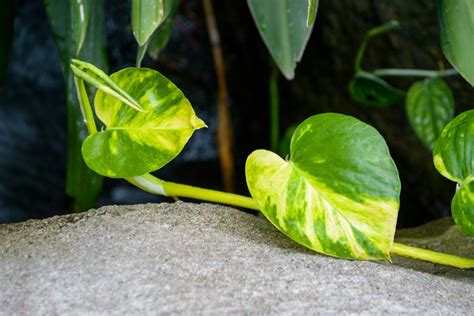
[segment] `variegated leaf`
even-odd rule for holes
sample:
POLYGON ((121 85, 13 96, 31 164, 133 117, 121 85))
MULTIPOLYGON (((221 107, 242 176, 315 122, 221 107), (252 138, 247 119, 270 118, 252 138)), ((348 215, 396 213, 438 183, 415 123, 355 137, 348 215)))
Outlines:
POLYGON ((460 114, 449 123, 443 130, 435 145, 433 152, 435 167, 442 175, 452 181, 457 182, 459 187, 451 204, 452 215, 457 225, 468 235, 474 236, 474 110, 470 110, 460 114))
POLYGON ((257 150, 248 157, 246 167, 247 183, 251 194, 264 214, 278 229, 297 242, 318 252, 341 258, 375 260, 379 259, 390 260, 389 252, 393 241, 399 205, 400 183, 397 170, 382 136, 372 127, 352 117, 339 114, 329 113, 310 117, 297 128, 292 139, 290 151, 291 157, 290 161, 285 161, 274 153, 264 150, 257 150))
POLYGON ((143 68, 127 68, 111 75, 110 79, 140 105, 143 111, 138 111, 102 89, 97 92, 95 99, 95 106, 96 114, 106 127, 104 131, 90 135, 83 143, 82 151, 85 161, 90 168, 101 175, 114 178, 126 178, 141 175, 158 169, 162 167, 178 155, 195 130, 206 126, 195 114, 191 105, 180 90, 169 80, 154 70, 143 68))

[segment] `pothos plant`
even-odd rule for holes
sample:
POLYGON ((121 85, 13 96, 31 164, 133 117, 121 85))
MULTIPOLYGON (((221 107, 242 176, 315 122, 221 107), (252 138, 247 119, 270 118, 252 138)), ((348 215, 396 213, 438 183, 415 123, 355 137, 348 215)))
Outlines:
MULTIPOLYGON (((86 134, 82 121, 80 107, 74 92, 73 79, 69 66, 71 59, 77 58, 97 65, 103 69, 107 69, 105 37, 105 0, 43 0, 44 5, 61 58, 66 86, 68 140, 66 186, 66 193, 71 199, 71 210, 76 211, 84 211, 93 206, 101 188, 103 178, 90 171, 79 154, 82 142, 86 134)), ((296 65, 301 58, 312 30, 318 6, 318 0, 247 0, 248 6, 259 32, 276 64, 287 79, 293 78, 296 65)), ((171 37, 173 22, 180 0, 131 0, 131 28, 138 45, 136 60, 136 67, 140 66, 146 54, 156 59, 171 37)), ((232 133, 228 106, 220 103, 218 111, 219 130, 217 134, 227 139, 220 143, 219 154, 233 156, 230 147, 232 133), (226 128, 230 131, 219 131, 226 128)), ((279 109, 278 102, 271 102, 271 130, 272 144, 279 144, 279 109)), ((217 28, 209 30, 211 41, 215 41, 218 36, 217 28)), ((272 71, 271 86, 276 90, 277 72, 272 71)), ((0 49, 0 73, 4 59, 0 49)), ((203 0, 204 6, 211 4, 211 0, 203 0)), ((227 100, 227 95, 222 95, 221 100, 227 100)), ((10 21, 4 18, 5 25, 10 21)), ((222 55, 215 59, 222 59, 222 55)))
MULTIPOLYGON (((109 76, 91 64, 74 59, 71 66, 75 76, 75 83, 86 127, 90 134, 82 144, 82 154, 87 165, 97 173, 107 177, 124 179, 148 192, 167 196, 186 197, 238 206, 260 211, 279 230, 298 243, 319 253, 346 259, 391 261, 390 254, 404 256, 462 268, 474 268, 474 260, 394 243, 394 236, 399 206, 400 182, 397 170, 383 137, 371 126, 353 117, 334 113, 321 114, 310 117, 297 127, 291 140, 289 160, 267 150, 256 150, 248 158, 246 164, 246 179, 252 198, 248 197, 164 181, 150 174, 175 158, 195 131, 206 126, 196 115, 189 101, 173 83, 156 71, 144 68, 126 68, 109 76), (85 82, 97 88, 93 109, 90 104, 85 82), (97 130, 94 113, 104 126, 97 130)), ((462 182, 460 200, 465 200, 464 192, 472 190, 472 159, 457 161, 458 156, 448 155, 435 159, 442 164, 451 179, 462 182), (462 167, 466 160, 471 166, 462 167)), ((472 131, 473 114, 468 112, 460 125, 469 124, 472 131)), ((446 143, 452 145, 451 134, 448 130, 446 143)), ((465 135, 465 142, 473 142, 473 138, 465 135)))
MULTIPOLYGON (((461 114, 453 120, 455 109, 452 91, 442 77, 458 75, 458 70, 452 69, 435 71, 415 69, 377 69, 370 72, 363 70, 361 66, 364 53, 370 39, 398 27, 398 21, 391 21, 383 25, 370 30, 367 34, 357 54, 355 66, 355 75, 349 86, 352 97, 357 101, 363 104, 374 107, 385 107, 405 101, 407 117, 415 133, 427 148, 433 151, 435 167, 442 175, 451 180, 457 182, 457 189, 451 205, 452 215, 457 225, 468 235, 474 236, 474 197, 472 180, 474 167, 474 148, 471 144, 474 140, 474 109, 461 114), (392 86, 381 78, 386 76, 426 77, 422 80, 414 82, 407 93, 392 86)), ((467 35, 465 28, 461 30, 457 20, 452 15, 451 10, 456 11, 462 20, 467 18, 458 12, 468 7, 447 5, 444 1, 440 1, 439 13, 440 17, 442 46, 447 57, 466 79, 471 82, 471 64, 465 53, 459 52, 465 50, 465 43, 459 41, 467 35)), ((465 24, 468 30, 470 25, 471 37, 474 32, 474 22, 465 24)))

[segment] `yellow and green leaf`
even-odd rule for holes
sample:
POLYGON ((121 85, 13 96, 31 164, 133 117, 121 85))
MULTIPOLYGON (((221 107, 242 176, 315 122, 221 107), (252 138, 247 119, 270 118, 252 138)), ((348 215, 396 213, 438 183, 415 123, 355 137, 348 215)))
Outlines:
POLYGON ((173 83, 156 71, 144 68, 127 68, 111 75, 110 79, 124 94, 124 98, 118 98, 109 92, 113 89, 99 89, 95 97, 94 105, 97 116, 106 126, 105 130, 91 135, 84 141, 82 148, 83 156, 87 165, 96 172, 107 177, 118 178, 125 178, 142 175, 160 168, 176 157, 181 151, 195 130, 206 126, 196 115, 190 103, 183 94, 173 83), (125 103, 123 99, 132 99, 140 105, 141 111, 125 103))
POLYGON ((470 110, 460 114, 451 121, 443 130, 435 145, 433 152, 435 167, 443 176, 453 181, 458 183, 458 189, 451 204, 452 215, 457 225, 468 235, 474 236, 474 110, 470 110))
POLYGON ((340 258, 370 260, 390 260, 389 254, 393 241, 399 205, 400 183, 397 170, 382 136, 372 127, 352 117, 339 114, 329 113, 311 117, 298 126, 292 138, 290 149, 291 160, 286 161, 270 151, 258 150, 252 153, 247 159, 246 170, 247 183, 251 194, 266 217, 282 232, 297 242, 315 251, 340 258))

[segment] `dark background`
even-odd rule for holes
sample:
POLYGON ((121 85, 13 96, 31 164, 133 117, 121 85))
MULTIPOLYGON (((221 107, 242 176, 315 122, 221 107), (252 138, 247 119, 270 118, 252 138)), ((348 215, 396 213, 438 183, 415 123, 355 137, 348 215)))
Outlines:
MULTIPOLYGON (((364 63, 365 69, 388 67, 434 69, 450 67, 440 51, 435 0, 410 1, 352 0, 322 1, 311 38, 293 82, 280 78, 281 114, 282 129, 299 122, 311 115, 324 112, 338 112, 353 115, 375 126, 386 139, 399 170, 402 183, 401 207, 398 227, 414 226, 435 218, 449 215, 449 206, 454 190, 454 184, 440 176, 433 167, 431 154, 417 139, 408 124, 403 104, 386 109, 367 108, 351 100, 347 86, 353 74, 354 57, 366 31, 391 19, 399 20, 402 28, 371 42, 364 63)), ((41 0, 16 0, 12 53, 5 83, 0 92, 0 223, 62 214, 66 208, 64 188, 66 137, 65 94, 59 59, 41 0)), ((209 128, 197 132, 177 159, 156 174, 168 180, 212 188, 221 188, 215 137, 216 82, 201 2, 197 0, 182 0, 175 23, 170 43, 157 62, 145 57, 143 66, 156 69, 176 83, 191 101, 198 115, 208 124, 209 128)), ((256 148, 269 148, 269 116, 268 85, 270 57, 253 23, 245 0, 214 1, 223 48, 233 113, 238 192, 247 194, 244 175, 244 165, 247 155, 256 148)), ((107 47, 111 73, 135 63, 136 43, 130 31, 130 1, 107 1, 107 47)), ((106 180, 98 205, 152 202, 168 200, 141 192, 123 181, 106 180)), ((459 77, 446 79, 454 92, 457 114, 473 106, 474 90, 459 77)), ((390 80, 397 87, 408 89, 413 78, 390 80)))

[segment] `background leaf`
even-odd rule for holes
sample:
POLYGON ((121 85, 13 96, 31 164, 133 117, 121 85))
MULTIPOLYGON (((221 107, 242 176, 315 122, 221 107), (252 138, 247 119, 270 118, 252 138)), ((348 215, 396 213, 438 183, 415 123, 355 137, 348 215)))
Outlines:
POLYGON ((423 143, 427 147, 431 150, 445 125, 454 117, 454 100, 452 92, 446 82, 439 78, 434 78, 416 82, 409 89, 406 100, 406 110, 409 122, 418 137, 423 143))
POLYGON ((70 16, 71 18, 70 29, 69 33, 72 39, 72 44, 76 49, 75 55, 78 56, 82 48, 87 32, 90 14, 91 14, 91 0, 69 0, 71 13, 70 16))
POLYGON ((433 152, 435 167, 443 176, 458 183, 459 189, 456 193, 451 205, 453 218, 463 231, 469 235, 474 236, 474 135, 474 110, 470 110, 460 114, 449 123, 443 130, 435 145, 433 152))
POLYGON ((76 211, 84 211, 94 206, 102 185, 102 178, 87 167, 81 155, 81 144, 88 134, 85 126, 75 90, 72 73, 69 66, 72 58, 79 58, 92 63, 103 69, 107 69, 107 62, 105 48, 105 25, 104 8, 105 2, 101 0, 92 1, 88 26, 79 56, 77 54, 78 49, 77 42, 71 32, 73 21, 81 18, 71 16, 71 12, 81 13, 71 9, 71 2, 63 0, 43 0, 57 46, 60 54, 66 87, 67 123, 68 135, 66 189, 66 194, 72 198, 71 210, 76 211))
POLYGON ((141 105, 145 111, 140 112, 125 104, 120 100, 100 90, 97 92, 94 103, 97 115, 106 127, 105 131, 93 134, 84 141, 82 150, 84 158, 88 166, 98 173, 108 177, 117 178, 124 178, 142 175, 160 168, 176 157, 182 149, 195 130, 206 126, 195 114, 190 103, 173 83, 154 70, 143 68, 127 68, 111 75, 110 78, 141 105))
POLYGON ((279 143, 279 149, 278 153, 281 157, 285 157, 290 154, 290 146, 292 137, 298 125, 294 124, 288 127, 285 131, 282 138, 279 143))
POLYGON ((470 0, 438 0, 438 12, 441 46, 446 57, 454 67, 470 84, 474 86, 474 1, 470 0))
POLYGON ((333 256, 352 259, 382 259, 389 260, 389 252, 393 241, 399 204, 400 183, 397 170, 382 136, 372 127, 352 117, 339 114, 327 113, 311 117, 300 124, 293 136, 291 144, 291 160, 287 162, 272 152, 264 150, 255 151, 248 157, 246 167, 247 183, 251 194, 264 214, 278 229, 297 242, 316 251, 333 256))
POLYGON ((165 20, 156 30, 149 39, 148 47, 147 49, 147 53, 152 59, 156 60, 159 54, 166 46, 170 40, 173 28, 174 20, 180 1, 181 0, 175 0, 173 3, 173 7, 169 15, 165 20))
POLYGON ((174 0, 132 0, 132 27, 133 33, 139 45, 143 47, 155 30, 163 23, 172 10, 174 5, 174 0))
POLYGON ((372 74, 365 72, 356 73, 349 85, 349 91, 355 101, 368 106, 379 107, 385 107, 402 102, 405 98, 405 94, 403 91, 393 87, 380 78, 372 74))
POLYGON ((256 25, 262 38, 279 68, 287 79, 293 79, 296 65, 301 59, 308 40, 311 34, 312 26, 307 27, 308 11, 308 0, 248 0, 249 7, 256 25))

